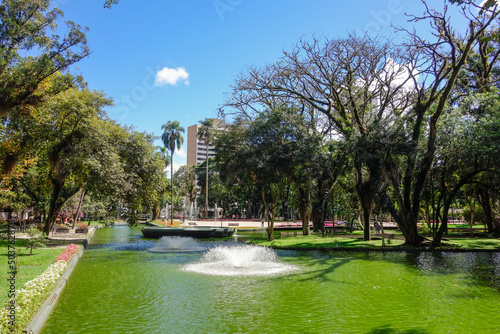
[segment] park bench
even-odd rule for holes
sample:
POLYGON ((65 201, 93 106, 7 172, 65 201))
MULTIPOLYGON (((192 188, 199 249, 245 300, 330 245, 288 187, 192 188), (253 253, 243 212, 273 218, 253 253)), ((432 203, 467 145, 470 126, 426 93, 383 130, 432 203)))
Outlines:
POLYGON ((192 226, 196 226, 198 224, 195 222, 188 222, 188 225, 192 226))
POLYGON ((332 233, 339 234, 345 234, 345 232, 344 227, 340 226, 335 226, 335 231, 333 227, 327 227, 325 228, 326 234, 334 234, 332 233))
POLYGON ((228 223, 228 226, 239 226, 239 223, 228 223))
POLYGON ((58 233, 69 233, 69 229, 63 228, 56 228, 55 232, 58 233))
POLYGON ((87 234, 88 233, 88 229, 86 228, 76 228, 75 231, 75 233, 80 233, 84 234, 83 233, 87 234))

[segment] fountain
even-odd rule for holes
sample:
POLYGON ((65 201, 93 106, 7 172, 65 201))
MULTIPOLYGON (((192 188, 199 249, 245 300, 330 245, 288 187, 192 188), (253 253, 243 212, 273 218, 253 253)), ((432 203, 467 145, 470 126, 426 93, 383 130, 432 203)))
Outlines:
POLYGON ((149 252, 161 253, 168 252, 190 252, 203 251, 207 248, 202 246, 194 239, 189 237, 171 236, 173 237, 164 237, 160 238, 153 248, 148 249, 149 252))
POLYGON ((194 220, 196 218, 193 215, 193 211, 194 207, 193 202, 190 203, 189 212, 189 218, 190 220, 194 220))
POLYGON ((279 259, 274 250, 265 247, 248 245, 236 245, 232 246, 218 246, 210 249, 199 262, 184 266, 183 271, 195 272, 203 274, 221 276, 246 276, 269 275, 276 275, 298 271, 299 267, 283 263, 279 259))

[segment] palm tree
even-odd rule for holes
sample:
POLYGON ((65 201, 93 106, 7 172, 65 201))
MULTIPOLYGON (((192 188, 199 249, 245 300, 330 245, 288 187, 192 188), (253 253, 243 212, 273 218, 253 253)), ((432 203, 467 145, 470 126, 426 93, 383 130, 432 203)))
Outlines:
POLYGON ((165 170, 171 163, 171 158, 168 151, 166 147, 158 146, 157 147, 160 153, 161 157, 163 160, 165 164, 165 170))
POLYGON ((209 145, 212 140, 215 133, 215 130, 213 126, 213 119, 206 118, 204 121, 200 121, 201 126, 198 130, 198 139, 204 141, 206 148, 206 171, 205 194, 205 218, 208 219, 208 165, 209 153, 208 155, 209 145))
MULTIPOLYGON (((165 171, 172 162, 172 161, 167 148, 163 146, 157 146, 157 148, 161 157, 164 162, 164 167, 163 171, 165 171)), ((168 203, 167 203, 165 211, 165 216, 168 221, 168 203)), ((163 189, 161 192, 160 197, 163 198, 163 196, 166 191, 166 189, 163 189)))
POLYGON ((172 206, 171 215, 171 226, 173 223, 173 156, 176 148, 180 149, 183 143, 184 139, 181 133, 185 133, 185 128, 181 127, 179 121, 168 121, 168 123, 162 125, 163 134, 162 134, 161 138, 165 147, 169 149, 171 153, 170 158, 172 160, 170 164, 171 168, 171 208, 172 206))

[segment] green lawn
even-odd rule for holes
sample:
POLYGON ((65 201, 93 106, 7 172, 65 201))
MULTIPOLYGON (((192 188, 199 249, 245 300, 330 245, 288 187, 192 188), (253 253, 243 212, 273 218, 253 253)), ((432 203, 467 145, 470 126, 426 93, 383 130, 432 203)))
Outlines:
MULTIPOLYGON (((26 249, 24 240, 16 240, 15 248, 17 253, 20 249, 20 254, 18 258, 18 272, 16 278, 16 289, 18 290, 22 288, 25 283, 33 279, 44 272, 55 260, 59 254, 63 252, 66 246, 62 246, 55 248, 42 248, 33 250, 33 255, 29 255, 29 249, 26 249)), ((8 299, 9 282, 6 280, 11 277, 8 267, 8 251, 7 242, 1 240, 0 245, 0 305, 4 305, 8 299)))
MULTIPOLYGON (((331 236, 323 237, 319 235, 299 236, 280 238, 270 242, 262 239, 252 239, 250 243, 279 248, 295 248, 299 249, 304 248, 361 248, 359 247, 368 248, 382 248, 382 241, 380 237, 377 237, 370 241, 364 241, 357 233, 346 236, 345 235, 339 236, 331 236)), ((385 239, 386 247, 389 248, 403 245, 403 240, 395 239, 385 239)))
MULTIPOLYGON (((363 241, 362 235, 362 231, 356 231, 355 233, 346 235, 331 235, 324 237, 318 235, 282 237, 270 242, 262 238, 257 237, 249 239, 248 243, 278 248, 297 249, 309 249, 313 248, 324 249, 351 248, 382 249, 382 241, 380 236, 372 236, 372 241, 363 241)), ((496 250, 500 251, 500 238, 476 237, 472 238, 465 236, 451 235, 443 241, 441 249, 478 250, 496 250)), ((393 233, 395 239, 385 239, 385 249, 398 248, 402 245, 404 241, 401 237, 401 232, 393 233)))
POLYGON ((462 237, 460 238, 456 237, 454 238, 450 238, 444 241, 444 248, 468 249, 491 250, 496 250, 500 251, 500 239, 496 238, 477 238, 479 237, 472 238, 462 237))

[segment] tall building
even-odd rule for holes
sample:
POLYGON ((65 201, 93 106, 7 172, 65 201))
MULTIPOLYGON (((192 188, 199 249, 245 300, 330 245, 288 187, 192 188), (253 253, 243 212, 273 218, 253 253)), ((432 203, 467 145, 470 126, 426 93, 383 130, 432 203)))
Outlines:
MULTIPOLYGON (((188 127, 187 146, 187 165, 196 165, 200 164, 204 162, 206 158, 206 145, 203 139, 201 141, 198 137, 198 133, 199 129, 202 125, 196 124, 188 127)), ((222 130, 224 124, 222 120, 217 119, 213 119, 213 124, 214 128, 218 130, 222 130)), ((215 149, 211 142, 208 147, 209 154, 209 158, 215 156, 215 149)))

